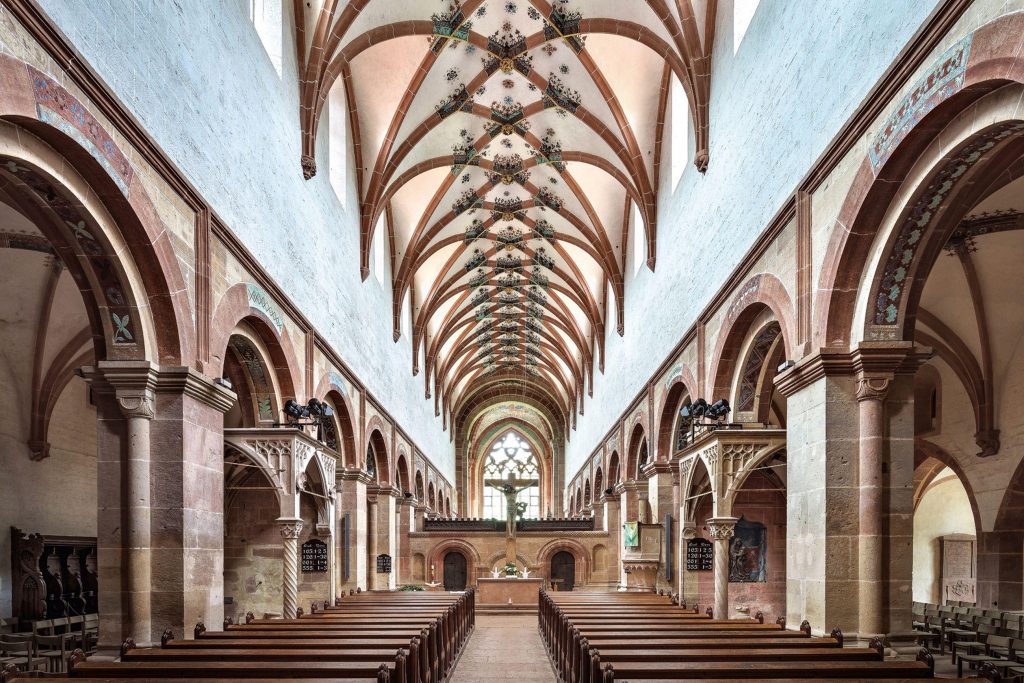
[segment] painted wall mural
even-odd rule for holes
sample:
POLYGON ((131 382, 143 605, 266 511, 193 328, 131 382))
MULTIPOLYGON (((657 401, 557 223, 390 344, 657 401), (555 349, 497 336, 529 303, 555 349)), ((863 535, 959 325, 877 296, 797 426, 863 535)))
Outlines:
POLYGON ((729 549, 729 581, 743 583, 766 582, 767 533, 766 526, 757 522, 751 522, 741 517, 735 526, 734 533, 729 549))

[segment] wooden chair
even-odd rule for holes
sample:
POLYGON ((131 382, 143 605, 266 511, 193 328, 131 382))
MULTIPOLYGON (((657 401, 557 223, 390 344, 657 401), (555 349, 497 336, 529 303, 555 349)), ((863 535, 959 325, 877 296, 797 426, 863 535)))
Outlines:
POLYGON ((968 654, 987 652, 987 642, 990 636, 999 636, 998 627, 988 624, 982 624, 978 628, 973 637, 969 639, 957 640, 951 642, 951 651, 953 663, 957 663, 958 657, 958 653, 966 652, 968 654))
POLYGON ((1009 656, 1010 639, 1008 637, 996 635, 989 635, 984 644, 985 650, 977 654, 961 654, 957 659, 957 665, 958 677, 963 677, 963 665, 965 662, 972 668, 976 668, 982 663, 988 661, 996 661, 1007 660, 1009 656))
POLYGON ((39 635, 35 637, 38 656, 47 660, 49 671, 54 672, 60 672, 64 670, 67 658, 74 649, 75 635, 71 633, 54 635, 39 635))
POLYGON ((4 661, 4 665, 13 665, 24 671, 31 671, 46 668, 46 660, 35 657, 35 645, 31 637, 15 637, 7 636, 0 638, 0 656, 4 661))
POLYGON ((85 614, 83 625, 83 639, 82 648, 86 654, 90 654, 96 651, 99 635, 99 615, 95 613, 85 614))
POLYGON ((53 619, 46 619, 44 620, 36 620, 31 622, 31 630, 34 635, 53 635, 53 619))

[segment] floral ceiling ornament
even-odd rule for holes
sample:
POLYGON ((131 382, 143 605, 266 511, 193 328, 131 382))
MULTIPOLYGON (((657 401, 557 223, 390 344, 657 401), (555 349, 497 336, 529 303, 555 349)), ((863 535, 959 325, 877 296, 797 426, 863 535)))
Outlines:
POLYGON ((460 6, 456 3, 449 5, 446 11, 432 14, 431 19, 433 26, 433 36, 431 40, 431 49, 435 54, 440 53, 450 38, 465 42, 469 40, 469 35, 472 28, 472 22, 467 22, 460 6))
POLYGON ((549 240, 553 240, 556 234, 554 229, 548 221, 544 219, 541 219, 534 224, 532 231, 535 237, 549 240))
POLYGON ((466 89, 464 84, 459 84, 455 91, 448 97, 435 106, 435 110, 438 116, 442 120, 459 111, 468 112, 472 110, 472 101, 469 94, 466 89))
POLYGON ((557 212, 561 211, 563 204, 563 200, 547 187, 540 187, 534 199, 539 203, 557 212))
POLYGON ((464 243, 467 244, 471 243, 482 236, 486 232, 486 227, 481 219, 474 219, 465 231, 464 243))
POLYGON ((482 265, 486 260, 484 253, 479 249, 474 249, 474 250, 470 258, 464 265, 465 270, 468 272, 482 265))
POLYGON ((483 198, 479 196, 472 190, 465 190, 452 205, 452 211, 456 216, 466 212, 474 210, 481 207, 483 202, 483 198))
POLYGON ((495 156, 491 170, 487 174, 492 185, 502 184, 509 185, 516 183, 523 185, 530 179, 530 172, 524 169, 523 158, 518 154, 500 154, 495 156))
POLYGON ((507 251, 511 251, 515 248, 521 248, 524 241, 524 235, 522 231, 513 225, 507 225, 499 230, 495 236, 495 240, 499 246, 503 248, 507 251))
POLYGON ((579 26, 582 16, 579 11, 568 9, 568 0, 556 0, 553 4, 552 11, 548 18, 544 28, 545 39, 549 41, 561 38, 577 53, 581 52, 585 46, 585 36, 580 35, 579 26))
POLYGON ((571 113, 575 113, 581 103, 581 97, 578 91, 571 88, 553 73, 549 74, 547 86, 544 93, 543 103, 546 108, 558 107, 571 113))
POLYGON ((520 272, 522 271, 523 267, 522 259, 518 256, 502 255, 496 259, 496 268, 501 271, 520 272))

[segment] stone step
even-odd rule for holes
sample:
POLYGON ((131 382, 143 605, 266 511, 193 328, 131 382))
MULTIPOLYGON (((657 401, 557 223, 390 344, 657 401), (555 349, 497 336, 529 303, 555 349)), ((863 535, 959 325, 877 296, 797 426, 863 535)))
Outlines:
POLYGON ((482 605, 478 604, 475 609, 478 614, 501 615, 513 615, 536 614, 538 609, 537 605, 482 605))

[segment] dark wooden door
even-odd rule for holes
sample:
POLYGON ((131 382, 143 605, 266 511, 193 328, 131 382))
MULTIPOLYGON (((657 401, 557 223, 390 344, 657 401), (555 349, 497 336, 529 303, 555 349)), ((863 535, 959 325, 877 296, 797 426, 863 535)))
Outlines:
POLYGON ((454 591, 461 591, 466 589, 467 577, 467 565, 465 556, 462 553, 453 551, 446 554, 444 560, 444 586, 445 590, 454 591))
POLYGON ((575 559, 571 552, 564 551, 560 551, 553 556, 551 563, 551 577, 552 581, 556 581, 557 590, 571 591, 574 587, 575 575, 575 559))

